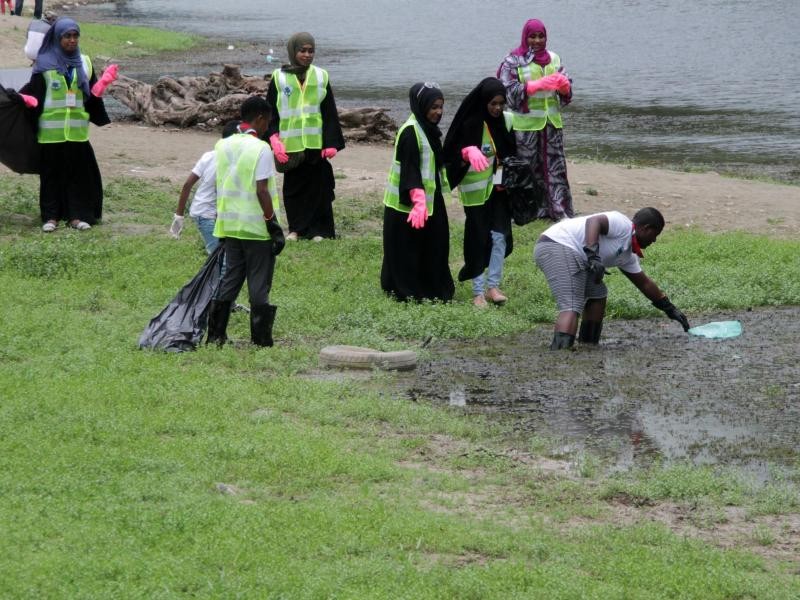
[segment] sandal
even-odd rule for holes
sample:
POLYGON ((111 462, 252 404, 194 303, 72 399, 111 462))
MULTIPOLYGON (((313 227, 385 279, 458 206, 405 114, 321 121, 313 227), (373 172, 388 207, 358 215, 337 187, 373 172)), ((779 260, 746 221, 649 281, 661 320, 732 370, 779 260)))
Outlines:
POLYGON ((83 231, 91 229, 91 225, 85 221, 76 220, 69 223, 70 227, 77 230, 83 231))
POLYGON ((53 232, 57 227, 57 222, 51 220, 46 222, 42 225, 42 231, 48 233, 53 232))

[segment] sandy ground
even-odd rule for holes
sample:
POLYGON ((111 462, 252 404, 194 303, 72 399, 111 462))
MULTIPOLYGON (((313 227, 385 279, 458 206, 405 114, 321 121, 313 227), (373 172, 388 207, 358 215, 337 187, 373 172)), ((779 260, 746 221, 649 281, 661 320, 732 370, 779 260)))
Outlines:
MULTIPOLYGON (((651 168, 630 168, 611 164, 571 161, 568 167, 576 211, 583 214, 605 210, 619 210, 629 215, 642 206, 654 206, 663 212, 670 226, 696 226, 709 231, 742 230, 795 238, 800 232, 800 187, 726 178, 714 173, 684 173, 651 168)), ((91 137, 104 177, 129 176, 172 182, 178 189, 201 154, 213 147, 218 134, 195 131, 162 129, 129 123, 114 123, 102 128, 92 127, 91 137)), ((347 148, 333 159, 337 182, 337 196, 343 198, 382 192, 391 158, 391 147, 387 145, 354 145, 347 148)), ((456 200, 449 205, 449 211, 458 221, 462 212, 456 200)))
MULTIPOLYGON (((568 169, 576 211, 583 214, 612 209, 631 214, 641 206, 653 206, 663 211, 669 226, 696 226, 709 231, 742 230, 795 238, 800 232, 800 187, 726 178, 714 173, 684 173, 651 168, 631 168, 611 164, 570 161, 568 169)), ((125 175, 154 180, 168 180, 179 187, 201 154, 212 148, 217 136, 212 133, 147 127, 133 123, 115 123, 103 128, 92 127, 91 138, 104 178, 125 175)), ((337 178, 337 197, 361 196, 382 191, 391 157, 391 146, 356 145, 348 147, 333 160, 337 178)), ((22 51, 29 18, 0 17, 0 68, 20 68, 29 64, 22 51)), ((449 211, 457 221, 463 213, 457 203, 451 204, 449 211)), ((0 165, 0 173, 6 175, 10 172, 0 165)))

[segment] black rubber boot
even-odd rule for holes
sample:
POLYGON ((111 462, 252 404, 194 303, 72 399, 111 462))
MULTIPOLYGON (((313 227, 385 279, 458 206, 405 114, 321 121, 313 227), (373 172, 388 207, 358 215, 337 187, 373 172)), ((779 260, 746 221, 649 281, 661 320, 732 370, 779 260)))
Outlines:
POLYGON ((208 327, 208 335, 205 344, 214 343, 221 347, 227 340, 226 332, 231 312, 232 301, 224 301, 212 300, 209 308, 208 327))
POLYGON ((274 343, 272 336, 272 331, 277 309, 277 306, 266 304, 261 305, 251 305, 250 314, 251 340, 256 346, 272 347, 274 343))
POLYGON ((603 325, 602 321, 598 322, 590 321, 582 321, 580 326, 579 337, 579 342, 583 344, 591 344, 595 345, 599 344, 601 334, 603 325))
POLYGON ((572 347, 574 343, 575 336, 562 332, 555 332, 552 343, 551 342, 550 350, 555 350, 568 349, 572 347))

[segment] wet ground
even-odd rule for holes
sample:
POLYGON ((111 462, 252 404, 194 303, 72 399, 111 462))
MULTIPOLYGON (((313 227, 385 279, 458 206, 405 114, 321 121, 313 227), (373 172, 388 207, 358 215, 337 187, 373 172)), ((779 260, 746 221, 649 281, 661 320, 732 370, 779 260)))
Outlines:
POLYGON ((717 464, 737 466, 759 480, 769 480, 785 467, 795 465, 800 447, 800 306, 704 315, 692 325, 721 320, 740 320, 744 334, 732 340, 711 340, 685 335, 677 324, 663 318, 633 321, 615 320, 606 322, 600 347, 579 347, 573 351, 549 352, 552 328, 544 325, 525 335, 476 341, 443 341, 432 344, 433 358, 404 380, 408 396, 470 411, 509 416, 515 430, 552 441, 553 454, 573 455, 585 449, 601 456, 611 470, 645 466, 657 461, 691 461, 697 464, 717 464))

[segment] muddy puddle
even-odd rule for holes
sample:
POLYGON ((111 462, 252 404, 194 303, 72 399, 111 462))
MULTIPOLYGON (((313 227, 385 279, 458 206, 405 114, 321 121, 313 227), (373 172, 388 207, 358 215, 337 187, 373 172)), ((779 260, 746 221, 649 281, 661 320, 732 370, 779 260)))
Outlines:
POLYGON ((574 351, 550 352, 551 326, 541 326, 524 335, 475 341, 441 341, 432 345, 432 360, 420 366, 414 376, 403 380, 409 398, 505 417, 521 435, 537 436, 551 441, 550 453, 569 457, 586 450, 601 457, 610 470, 626 470, 661 462, 681 461, 736 466, 760 481, 771 480, 796 464, 800 441, 800 342, 800 306, 774 309, 708 314, 694 320, 694 325, 721 320, 741 320, 744 334, 730 340, 709 340, 685 335, 677 324, 665 319, 607 321, 600 348, 580 347, 574 351))

